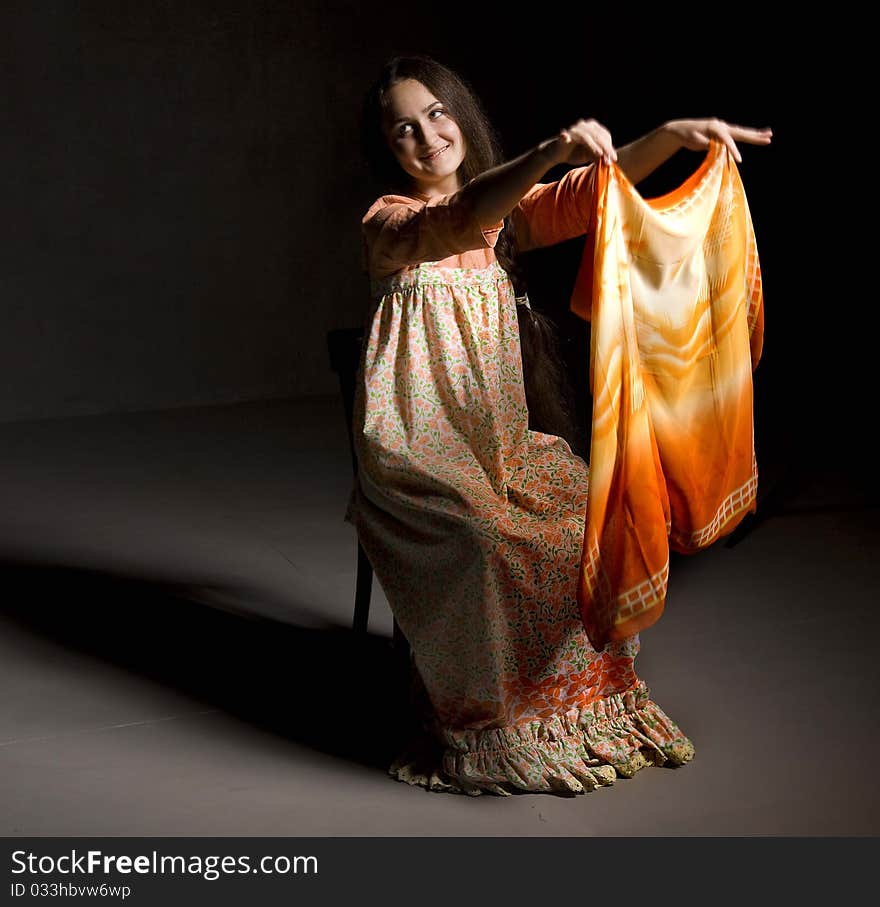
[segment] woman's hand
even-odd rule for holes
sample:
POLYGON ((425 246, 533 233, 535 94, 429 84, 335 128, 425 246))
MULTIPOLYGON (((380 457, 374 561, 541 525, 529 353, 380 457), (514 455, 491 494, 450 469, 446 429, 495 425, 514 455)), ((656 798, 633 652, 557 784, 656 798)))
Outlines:
POLYGON ((591 163, 603 158, 608 163, 614 162, 618 159, 609 131, 594 119, 586 120, 580 119, 569 127, 561 130, 553 141, 556 163, 579 165, 591 163))
POLYGON ((681 147, 691 150, 705 150, 713 139, 725 145, 736 162, 741 164, 742 158, 735 142, 739 141, 751 144, 766 145, 771 142, 772 130, 768 128, 759 129, 729 124, 717 118, 710 119, 696 119, 674 120, 665 124, 666 130, 675 137, 681 147))

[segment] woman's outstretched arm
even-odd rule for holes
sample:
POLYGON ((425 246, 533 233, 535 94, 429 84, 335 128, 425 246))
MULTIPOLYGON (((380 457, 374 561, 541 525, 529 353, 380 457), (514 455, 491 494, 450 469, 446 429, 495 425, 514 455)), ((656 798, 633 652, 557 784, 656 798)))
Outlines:
POLYGON ((617 159, 609 131, 595 120, 580 121, 514 159, 484 172, 468 182, 460 192, 470 200, 472 213, 481 225, 494 224, 510 213, 523 197, 547 171, 558 164, 590 164, 602 157, 610 161, 617 159))
MULTIPOLYGON (((495 245, 505 217, 548 169, 559 163, 587 163, 603 156, 612 161, 615 157, 610 135, 607 130, 595 121, 581 121, 516 158, 482 173, 451 194, 420 201, 405 197, 383 196, 371 207, 362 220, 364 240, 364 266, 374 276, 386 276, 408 265, 424 261, 435 261, 468 250, 495 245)), ((563 226, 577 231, 579 212, 565 205, 568 220, 563 226)))
POLYGON ((640 182, 680 149, 701 150, 707 148, 712 139, 723 142, 737 163, 742 161, 736 142, 764 145, 771 143, 772 132, 769 128, 759 129, 729 124, 721 120, 713 119, 685 119, 668 121, 644 136, 618 149, 618 165, 633 184, 640 182))
MULTIPOLYGON (((516 230, 518 248, 522 251, 553 245, 583 234, 587 231, 594 175, 592 167, 577 167, 555 182, 535 185, 514 208, 512 217, 516 230)), ((733 125, 717 119, 693 119, 689 120, 671 120, 644 136, 604 157, 614 161, 632 183, 638 183, 681 148, 696 150, 706 149, 712 139, 723 142, 737 161, 741 161, 736 141, 764 145, 771 143, 771 129, 757 129, 733 125)), ((583 163, 583 146, 569 146, 569 157, 560 149, 558 163, 583 163)), ((578 142, 583 142, 584 120, 570 128, 578 142)))

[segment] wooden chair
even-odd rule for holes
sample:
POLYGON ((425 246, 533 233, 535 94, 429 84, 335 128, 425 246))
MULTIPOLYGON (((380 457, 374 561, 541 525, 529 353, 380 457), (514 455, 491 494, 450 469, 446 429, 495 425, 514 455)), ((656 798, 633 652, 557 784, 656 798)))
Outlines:
MULTIPOLYGON (((357 458, 354 443, 352 422, 355 384, 364 336, 364 328, 331 329, 327 335, 328 350, 332 369, 338 374, 349 441, 350 453, 354 474, 357 474, 357 458)), ((357 544, 357 573, 353 629, 354 633, 365 634, 367 630, 373 575, 373 568, 359 540, 357 544)), ((403 665, 409 660, 409 645, 395 618, 393 624, 393 650, 403 665)))

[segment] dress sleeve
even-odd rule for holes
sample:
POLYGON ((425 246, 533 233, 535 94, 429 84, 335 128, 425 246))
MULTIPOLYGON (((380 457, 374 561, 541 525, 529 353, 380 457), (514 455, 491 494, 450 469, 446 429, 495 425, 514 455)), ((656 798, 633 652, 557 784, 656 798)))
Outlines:
POLYGON ((526 251, 555 244, 588 233, 591 204, 595 179, 595 164, 573 168, 557 181, 549 183, 537 183, 520 201, 511 213, 515 231, 518 251, 526 251))
POLYGON ((503 224, 503 219, 488 228, 482 228, 472 215, 468 201, 460 192, 423 201, 403 196, 387 195, 378 199, 363 217, 364 264, 371 273, 377 276, 388 275, 406 266, 429 261, 436 261, 470 250, 495 246, 503 224))

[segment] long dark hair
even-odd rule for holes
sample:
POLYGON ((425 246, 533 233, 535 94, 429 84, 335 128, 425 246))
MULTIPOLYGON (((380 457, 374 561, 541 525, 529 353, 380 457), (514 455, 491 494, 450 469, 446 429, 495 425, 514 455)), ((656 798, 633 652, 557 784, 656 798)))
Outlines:
MULTIPOLYGON (((462 185, 503 161, 500 139, 473 89, 463 77, 426 55, 395 56, 385 64, 379 77, 364 97, 361 126, 363 152, 379 184, 406 195, 412 188, 412 180, 400 166, 388 144, 382 128, 388 90, 396 83, 409 79, 417 80, 445 105, 448 113, 458 126, 466 140, 466 155, 458 171, 462 185)), ((531 429, 565 438, 576 451, 583 452, 580 427, 575 416, 574 394, 561 358, 557 328, 554 322, 536 309, 517 305, 525 390, 531 429)), ((526 274, 518 255, 514 225, 508 215, 494 249, 499 263, 509 276, 518 298, 526 294, 526 274)))

